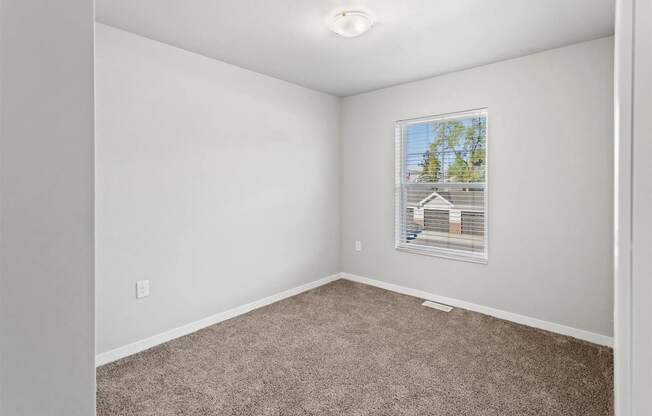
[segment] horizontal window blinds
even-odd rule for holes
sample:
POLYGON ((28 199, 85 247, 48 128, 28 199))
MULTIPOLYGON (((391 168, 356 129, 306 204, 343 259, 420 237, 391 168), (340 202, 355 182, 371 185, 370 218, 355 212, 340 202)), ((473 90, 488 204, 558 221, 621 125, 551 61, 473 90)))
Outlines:
POLYGON ((396 248, 447 257, 480 261, 487 261, 487 110, 478 110, 397 122, 396 130, 396 248))

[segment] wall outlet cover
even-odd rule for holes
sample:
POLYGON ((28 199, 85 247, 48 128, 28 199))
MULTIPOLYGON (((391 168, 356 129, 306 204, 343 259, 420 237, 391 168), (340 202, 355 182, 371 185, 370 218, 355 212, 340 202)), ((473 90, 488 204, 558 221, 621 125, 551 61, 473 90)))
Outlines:
POLYGON ((143 280, 141 281, 137 281, 136 284, 136 294, 137 298, 141 298, 148 297, 150 293, 149 280, 143 280))

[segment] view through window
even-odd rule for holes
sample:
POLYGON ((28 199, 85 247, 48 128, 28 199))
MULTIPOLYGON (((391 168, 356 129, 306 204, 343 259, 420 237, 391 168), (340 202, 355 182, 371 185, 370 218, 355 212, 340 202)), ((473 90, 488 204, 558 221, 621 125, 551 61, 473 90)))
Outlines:
POLYGON ((487 110, 472 111, 397 122, 396 130, 396 248, 448 257, 480 261, 487 261, 487 110))

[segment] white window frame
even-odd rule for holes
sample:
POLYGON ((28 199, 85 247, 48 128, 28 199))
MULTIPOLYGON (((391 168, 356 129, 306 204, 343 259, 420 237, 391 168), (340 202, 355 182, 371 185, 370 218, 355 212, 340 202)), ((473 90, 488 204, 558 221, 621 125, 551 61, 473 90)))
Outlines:
POLYGON ((442 114, 417 118, 400 120, 395 122, 395 249, 400 251, 474 263, 488 264, 489 242, 489 163, 490 159, 489 150, 490 145, 489 132, 489 112, 487 107, 476 109, 442 114), (402 237, 401 223, 405 201, 403 201, 404 195, 402 191, 406 175, 406 167, 404 163, 406 154, 406 148, 405 131, 407 126, 420 123, 467 118, 478 115, 484 116, 486 121, 485 170, 484 201, 484 220, 485 244, 483 253, 474 253, 456 249, 432 247, 416 244, 402 242, 402 237))

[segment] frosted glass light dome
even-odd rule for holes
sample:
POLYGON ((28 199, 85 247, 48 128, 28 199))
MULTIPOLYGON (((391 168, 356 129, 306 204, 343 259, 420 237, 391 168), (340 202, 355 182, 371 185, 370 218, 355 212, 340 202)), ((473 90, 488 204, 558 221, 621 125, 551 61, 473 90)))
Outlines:
POLYGON ((337 34, 344 37, 355 37, 364 33, 370 29, 373 24, 373 20, 367 13, 360 11, 344 11, 335 15, 330 25, 330 29, 337 34))

